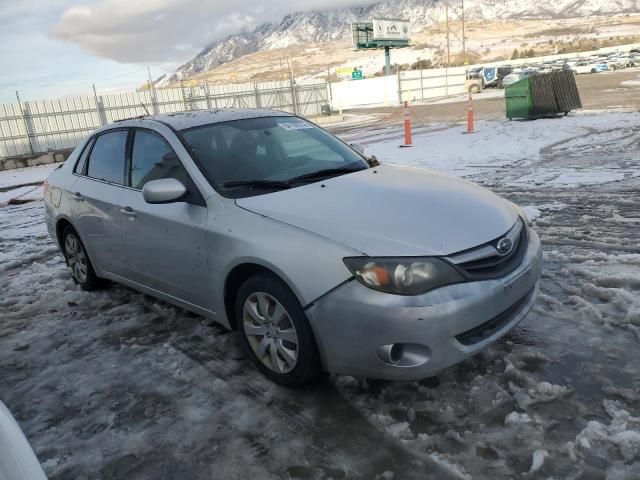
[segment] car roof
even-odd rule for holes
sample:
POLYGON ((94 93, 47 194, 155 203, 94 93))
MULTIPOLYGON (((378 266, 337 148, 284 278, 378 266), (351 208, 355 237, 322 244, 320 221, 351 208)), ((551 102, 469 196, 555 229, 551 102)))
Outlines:
POLYGON ((143 126, 150 121, 156 121, 167 125, 173 129, 178 131, 209 124, 245 119, 279 116, 293 116, 292 114, 281 111, 265 109, 250 109, 223 108, 219 109, 166 113, 154 115, 143 116, 135 118, 119 120, 110 125, 109 128, 128 126, 143 126))

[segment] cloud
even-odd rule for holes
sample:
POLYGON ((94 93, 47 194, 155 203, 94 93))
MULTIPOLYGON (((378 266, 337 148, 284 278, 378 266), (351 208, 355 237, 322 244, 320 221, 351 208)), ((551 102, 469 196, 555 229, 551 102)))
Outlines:
POLYGON ((370 0, 307 0, 303 3, 292 0, 99 0, 94 4, 73 6, 66 9, 58 23, 49 33, 54 38, 76 44, 91 54, 123 63, 167 63, 184 61, 212 42, 233 34, 252 30, 263 23, 277 20, 285 14, 301 10, 324 9, 374 3, 370 0))

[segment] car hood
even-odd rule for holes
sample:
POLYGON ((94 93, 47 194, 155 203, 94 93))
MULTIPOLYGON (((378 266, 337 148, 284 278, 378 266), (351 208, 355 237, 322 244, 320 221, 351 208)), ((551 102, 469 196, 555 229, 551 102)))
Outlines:
POLYGON ((288 190, 235 200, 239 207, 337 241, 369 256, 410 256, 447 255, 474 247, 495 239, 507 232, 517 219, 517 213, 510 203, 488 190, 465 180, 422 169, 384 165, 288 190))

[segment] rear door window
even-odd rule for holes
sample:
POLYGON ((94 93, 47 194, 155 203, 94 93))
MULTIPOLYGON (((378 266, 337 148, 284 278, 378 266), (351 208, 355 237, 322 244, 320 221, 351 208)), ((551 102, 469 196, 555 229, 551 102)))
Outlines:
POLYGON ((124 184, 125 160, 128 130, 119 130, 100 135, 96 139, 88 161, 87 175, 92 178, 122 185, 124 184))
POLYGON ((91 150, 91 148, 96 138, 92 138, 87 144, 81 154, 78 160, 74 169, 74 173, 80 174, 80 175, 84 174, 86 162, 88 156, 91 150))

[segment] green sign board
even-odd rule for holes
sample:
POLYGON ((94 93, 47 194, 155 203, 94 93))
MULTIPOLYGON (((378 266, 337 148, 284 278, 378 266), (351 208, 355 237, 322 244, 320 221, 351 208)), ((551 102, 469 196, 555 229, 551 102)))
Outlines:
POLYGON ((363 79, 363 72, 360 70, 355 70, 351 72, 352 80, 359 80, 363 79))

